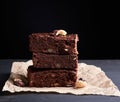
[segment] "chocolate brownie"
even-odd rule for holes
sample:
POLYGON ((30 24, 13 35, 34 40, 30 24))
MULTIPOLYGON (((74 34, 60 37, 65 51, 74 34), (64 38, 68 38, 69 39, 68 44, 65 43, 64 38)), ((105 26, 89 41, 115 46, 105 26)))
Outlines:
POLYGON ((69 54, 78 54, 77 47, 77 43, 79 39, 78 40, 78 35, 76 34, 68 34, 64 36, 60 35, 56 35, 53 33, 34 33, 30 35, 29 36, 29 47, 31 52, 36 52, 50 54, 61 54, 59 55, 64 54, 62 55, 66 54, 64 55, 69 54))
POLYGON ((76 70, 78 67, 78 56, 76 55, 57 55, 49 54, 37 53, 33 53, 32 60, 33 60, 33 64, 35 68, 58 68, 71 69, 76 70))
POLYGON ((74 86, 75 83, 77 79, 77 71, 70 70, 60 69, 55 69, 57 70, 53 69, 39 69, 32 67, 34 66, 29 66, 28 71, 28 76, 29 86, 32 87, 63 87, 74 86))

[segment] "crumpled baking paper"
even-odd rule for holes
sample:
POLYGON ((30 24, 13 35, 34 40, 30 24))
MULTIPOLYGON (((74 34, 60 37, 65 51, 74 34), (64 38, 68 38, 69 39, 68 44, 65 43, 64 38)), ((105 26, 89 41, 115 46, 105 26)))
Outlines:
POLYGON ((4 87, 3 87, 2 91, 8 91, 12 93, 19 92, 50 92, 54 92, 68 94, 66 93, 77 95, 98 95, 115 96, 120 96, 120 92, 117 86, 113 83, 111 79, 106 76, 105 72, 101 70, 102 69, 98 67, 93 65, 88 65, 84 63, 80 63, 78 64, 79 68, 78 74, 78 78, 82 78, 87 82, 87 86, 83 88, 76 89, 72 87, 45 87, 41 88, 31 87, 21 87, 14 85, 11 79, 11 77, 13 73, 17 75, 18 74, 22 75, 26 77, 27 77, 27 69, 29 65, 33 65, 32 59, 28 61, 24 62, 14 62, 12 63, 11 74, 9 78, 5 83, 4 87))

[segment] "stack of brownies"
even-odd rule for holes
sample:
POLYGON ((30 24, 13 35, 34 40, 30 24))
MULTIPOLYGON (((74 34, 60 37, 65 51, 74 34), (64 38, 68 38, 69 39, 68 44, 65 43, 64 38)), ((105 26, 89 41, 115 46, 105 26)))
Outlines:
POLYGON ((76 81, 77 81, 78 60, 78 53, 77 49, 78 35, 76 34, 65 34, 67 33, 63 30, 55 30, 55 31, 48 33, 34 33, 29 36, 29 46, 30 50, 32 53, 32 57, 33 65, 28 67, 28 76, 29 86, 32 87, 61 87, 74 86, 76 81))

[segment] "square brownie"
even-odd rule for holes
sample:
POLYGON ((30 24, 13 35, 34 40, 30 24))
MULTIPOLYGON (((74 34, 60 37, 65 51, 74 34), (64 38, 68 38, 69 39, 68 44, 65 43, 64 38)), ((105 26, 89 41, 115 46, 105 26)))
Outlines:
POLYGON ((59 69, 48 69, 50 68, 46 69, 39 69, 32 67, 34 66, 29 66, 28 69, 28 76, 29 86, 32 87, 65 87, 74 86, 77 79, 77 71, 69 70, 61 69, 57 68, 59 69))
POLYGON ((57 55, 49 54, 37 53, 33 53, 32 59, 33 61, 33 66, 36 68, 55 68, 53 69, 57 68, 61 68, 68 69, 77 70, 78 66, 78 56, 76 55, 57 55))
POLYGON ((56 35, 53 33, 34 33, 30 35, 29 36, 29 48, 31 52, 36 52, 50 54, 58 54, 62 55, 71 54, 78 54, 77 47, 77 43, 79 39, 78 40, 78 35, 76 34, 68 34, 64 36, 60 35, 56 35))

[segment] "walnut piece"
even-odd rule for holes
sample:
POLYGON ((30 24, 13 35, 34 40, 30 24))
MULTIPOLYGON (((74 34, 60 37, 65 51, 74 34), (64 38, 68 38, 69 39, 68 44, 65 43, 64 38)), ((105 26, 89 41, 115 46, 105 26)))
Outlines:
POLYGON ((63 35, 64 36, 68 33, 64 30, 60 29, 61 30, 54 30, 54 33, 57 35, 63 35))
POLYGON ((13 84, 17 86, 24 87, 28 85, 28 79, 24 76, 19 74, 13 73, 12 73, 10 77, 13 82, 13 84))
POLYGON ((76 82, 74 88, 83 88, 88 84, 84 81, 82 81, 80 80, 76 82))
POLYGON ((17 78, 16 77, 13 81, 14 85, 22 87, 26 86, 25 85, 25 84, 21 79, 17 78))

